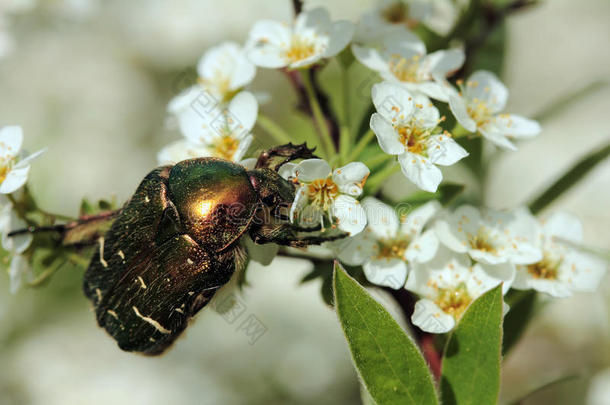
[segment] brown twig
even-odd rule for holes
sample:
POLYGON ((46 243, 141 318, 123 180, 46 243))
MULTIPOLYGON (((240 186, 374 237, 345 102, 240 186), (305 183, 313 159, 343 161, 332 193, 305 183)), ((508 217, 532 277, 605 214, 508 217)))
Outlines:
POLYGON ((303 5, 303 1, 301 0, 292 0, 292 3, 295 17, 299 15, 302 11, 303 5))

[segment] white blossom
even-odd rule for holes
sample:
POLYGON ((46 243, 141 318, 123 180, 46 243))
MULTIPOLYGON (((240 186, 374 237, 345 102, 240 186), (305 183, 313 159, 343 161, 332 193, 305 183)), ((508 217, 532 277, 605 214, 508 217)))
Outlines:
POLYGON ((333 245, 339 259, 343 262, 350 265, 362 265, 366 278, 372 283, 398 289, 403 287, 410 267, 416 262, 425 262, 431 259, 436 253, 439 243, 432 229, 423 231, 429 220, 440 210, 440 204, 435 200, 415 209, 409 213, 399 216, 393 208, 372 197, 367 197, 362 202, 367 218, 367 227, 360 234, 335 242, 333 245))
POLYGON ((573 215, 561 212, 557 212, 541 223, 536 241, 537 245, 543 252, 543 260, 527 265, 518 265, 513 287, 517 289, 533 289, 557 297, 566 297, 580 291, 591 292, 596 290, 607 269, 607 263, 599 257, 577 248, 583 241, 583 231, 581 222, 573 215))
POLYGON ((25 228, 27 224, 17 216, 11 204, 7 202, 2 208, 0 212, 0 232, 2 236, 2 246, 9 254, 9 266, 8 270, 10 281, 10 289, 11 293, 16 293, 22 284, 23 279, 31 277, 29 265, 27 261, 22 255, 32 243, 33 236, 29 233, 9 237, 8 234, 14 230, 25 228))
POLYGON ((475 71, 462 87, 461 92, 457 93, 453 90, 448 92, 450 109, 459 123, 467 130, 471 132, 478 132, 494 144, 505 149, 516 150, 515 145, 511 142, 511 138, 530 138, 540 133, 541 129, 538 122, 513 114, 500 113, 505 107, 508 96, 508 90, 493 73, 486 71, 475 71))
POLYGON ((514 266, 508 263, 492 266, 479 263, 472 265, 467 255, 454 253, 445 248, 441 248, 434 259, 424 264, 415 264, 407 280, 405 288, 419 295, 420 299, 416 302, 412 318, 412 323, 428 333, 446 333, 453 329, 470 304, 483 293, 503 282, 503 292, 506 293, 514 276, 514 266))
POLYGON ((256 68, 247 58, 242 47, 233 42, 225 42, 206 51, 199 61, 197 67, 198 78, 196 84, 186 89, 171 100, 168 105, 168 112, 175 115, 181 114, 185 109, 200 108, 210 108, 215 107, 222 108, 223 104, 229 101, 254 79, 256 72, 256 68))
POLYGON ((353 235, 357 234, 363 230, 366 225, 366 214, 360 203, 356 198, 362 193, 362 189, 370 172, 368 168, 361 162, 352 162, 342 167, 332 170, 329 164, 321 159, 306 159, 297 164, 288 163, 283 165, 280 171, 280 175, 289 180, 293 181, 299 185, 290 213, 291 220, 296 221, 302 226, 314 227, 320 224, 323 228, 327 226, 334 227, 353 235))
POLYGON ((253 139, 251 132, 256 120, 258 112, 258 105, 254 96, 248 92, 242 92, 237 95, 222 109, 216 106, 209 110, 192 108, 182 111, 178 116, 182 133, 185 139, 172 143, 161 150, 158 156, 159 164, 171 164, 181 160, 196 157, 217 157, 237 162, 241 161, 248 149, 253 139))
POLYGON ((452 213, 446 213, 435 222, 435 232, 442 243, 452 250, 459 253, 466 253, 473 259, 480 263, 495 264, 510 262, 514 264, 529 264, 534 263, 542 259, 542 252, 535 244, 535 238, 537 226, 536 222, 522 209, 511 211, 498 211, 490 209, 478 209, 469 205, 462 205, 452 213))
POLYGON ((383 80, 398 84, 415 94, 421 94, 445 102, 449 101, 448 92, 451 88, 446 79, 450 73, 460 68, 464 62, 465 58, 464 52, 460 49, 442 50, 427 54, 425 44, 415 35, 407 31, 398 31, 394 30, 375 40, 370 40, 361 44, 356 42, 351 46, 354 55, 362 64, 379 73, 383 80))
POLYGON ((7 126, 0 129, 0 194, 10 194, 22 187, 26 183, 30 169, 30 162, 44 152, 43 149, 28 156, 22 151, 23 135, 21 127, 17 126, 7 126))
POLYGON ((389 32, 394 29, 399 28, 407 30, 414 27, 420 22, 431 16, 433 9, 431 1, 422 0, 380 0, 374 9, 364 14, 359 22, 357 32, 363 36, 366 34, 382 32, 389 32))
POLYGON ((395 84, 384 82, 373 86, 372 93, 373 102, 378 112, 371 115, 370 126, 376 135, 380 146, 383 151, 391 155, 396 155, 401 166, 403 174, 420 188, 427 191, 435 192, 442 179, 442 174, 437 165, 447 166, 454 164, 469 154, 452 139, 448 133, 441 133, 437 126, 441 120, 437 109, 424 96, 413 96, 406 90, 395 84))
POLYGON ((353 24, 348 21, 331 21, 328 11, 324 8, 319 7, 309 11, 300 13, 292 26, 272 20, 263 20, 256 23, 250 32, 246 48, 250 59, 255 65, 268 68, 303 68, 314 64, 322 59, 334 56, 344 49, 350 41, 354 32, 353 24))

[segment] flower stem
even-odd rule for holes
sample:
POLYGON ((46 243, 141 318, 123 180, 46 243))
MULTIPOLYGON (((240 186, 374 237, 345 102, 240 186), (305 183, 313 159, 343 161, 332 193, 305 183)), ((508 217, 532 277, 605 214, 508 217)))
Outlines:
POLYGON ((328 157, 332 157, 333 152, 336 152, 332 140, 325 118, 314 90, 311 78, 307 70, 300 70, 301 76, 308 98, 309 103, 311 107, 314 119, 314 123, 326 154, 328 157))
POLYGON ((463 126, 458 123, 456 123, 453 129, 450 131, 453 138, 455 139, 466 136, 471 134, 473 133, 469 131, 463 127, 463 126))
POLYGON ((342 72, 341 76, 342 80, 342 85, 343 111, 342 124, 340 128, 340 141, 339 148, 342 164, 348 163, 347 158, 352 141, 350 113, 350 95, 349 80, 348 67, 339 64, 342 66, 342 72))
POLYGON ((385 154, 386 153, 380 153, 370 158, 362 160, 362 161, 366 166, 370 168, 378 165, 385 162, 390 159, 394 158, 394 156, 385 154))
POLYGON ((369 129, 362 137, 355 146, 348 158, 348 161, 352 161, 357 159, 366 147, 375 136, 374 132, 369 129))
POLYGON ((270 135, 280 144, 284 144, 289 143, 291 139, 288 133, 270 118, 263 114, 259 112, 257 120, 257 124, 270 135))

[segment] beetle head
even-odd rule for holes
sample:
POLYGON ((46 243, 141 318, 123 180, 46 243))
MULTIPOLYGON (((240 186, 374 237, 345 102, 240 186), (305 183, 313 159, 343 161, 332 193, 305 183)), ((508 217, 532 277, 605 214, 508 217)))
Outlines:
POLYGON ((252 184, 258 195, 261 206, 264 210, 269 212, 274 219, 289 220, 289 209, 294 200, 295 196, 294 186, 289 182, 280 176, 276 171, 267 168, 251 170, 248 173, 252 184))

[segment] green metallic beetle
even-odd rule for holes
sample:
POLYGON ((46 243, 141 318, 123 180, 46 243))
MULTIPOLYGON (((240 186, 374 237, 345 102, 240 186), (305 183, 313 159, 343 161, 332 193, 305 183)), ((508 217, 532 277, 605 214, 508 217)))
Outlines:
POLYGON ((311 157, 313 151, 305 146, 287 144, 262 153, 254 170, 247 170, 238 164, 215 158, 199 158, 182 161, 173 166, 158 167, 145 177, 133 196, 119 212, 110 229, 101 237, 84 278, 83 288, 86 295, 93 303, 98 323, 116 340, 121 349, 155 356, 165 351, 187 326, 190 319, 207 304, 218 289, 227 283, 235 271, 246 264, 246 253, 239 241, 245 233, 257 244, 270 243, 299 247, 339 238, 345 235, 301 234, 320 230, 292 225, 284 212, 294 200, 294 185, 280 177, 277 172, 282 164, 295 159, 311 157))

